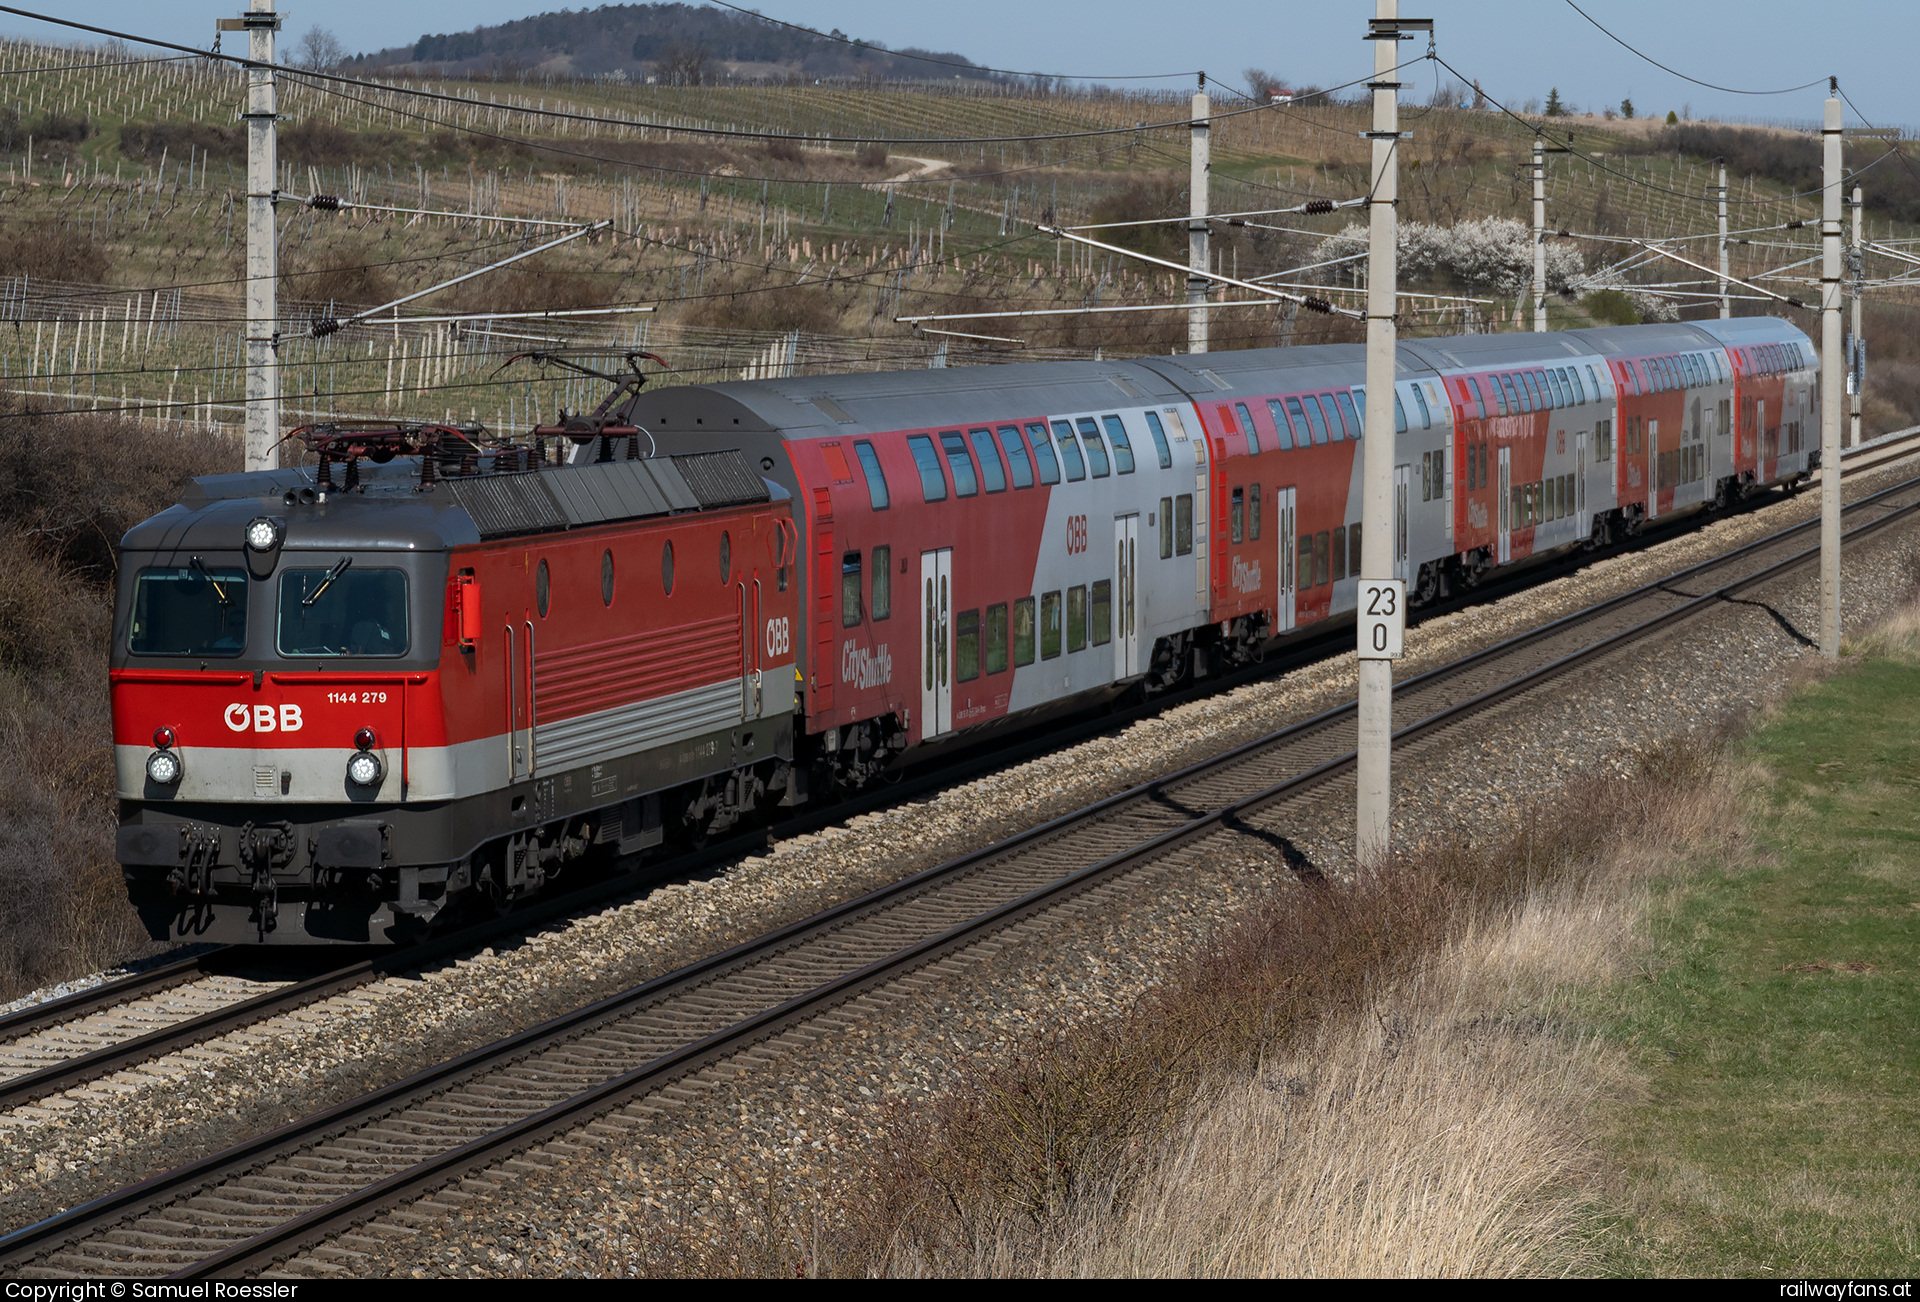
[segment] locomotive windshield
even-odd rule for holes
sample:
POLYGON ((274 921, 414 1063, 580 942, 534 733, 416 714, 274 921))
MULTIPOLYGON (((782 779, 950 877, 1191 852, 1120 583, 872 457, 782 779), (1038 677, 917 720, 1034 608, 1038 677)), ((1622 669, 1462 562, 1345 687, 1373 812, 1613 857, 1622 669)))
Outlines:
POLYGON ((278 652, 284 657, 394 657, 406 654, 409 646, 406 574, 397 568, 353 568, 350 558, 345 557, 328 568, 293 568, 282 571, 279 588, 278 652))
POLYGON ((233 657, 245 650, 248 584, 246 572, 238 567, 209 567, 196 556, 188 565, 144 568, 136 575, 128 651, 136 656, 184 656, 233 657))

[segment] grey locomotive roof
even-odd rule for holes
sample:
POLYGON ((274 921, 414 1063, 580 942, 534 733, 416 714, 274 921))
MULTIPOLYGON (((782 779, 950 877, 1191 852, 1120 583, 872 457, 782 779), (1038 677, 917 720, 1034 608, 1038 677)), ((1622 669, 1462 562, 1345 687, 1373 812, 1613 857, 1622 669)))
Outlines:
POLYGON ((286 549, 441 550, 493 538, 562 531, 568 528, 787 498, 786 490, 759 477, 737 449, 725 449, 637 460, 557 466, 534 472, 439 479, 433 492, 418 491, 418 458, 361 466, 361 491, 344 491, 337 466, 334 487, 324 501, 304 500, 303 490, 317 489, 317 469, 308 467, 201 477, 182 495, 182 502, 128 531, 122 547, 138 550, 238 551, 246 523, 264 514, 284 522, 286 549))

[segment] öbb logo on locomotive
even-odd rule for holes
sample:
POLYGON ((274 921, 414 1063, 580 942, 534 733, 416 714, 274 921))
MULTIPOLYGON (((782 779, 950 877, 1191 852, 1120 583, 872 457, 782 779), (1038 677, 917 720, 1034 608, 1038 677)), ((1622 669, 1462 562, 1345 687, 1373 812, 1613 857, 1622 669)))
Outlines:
MULTIPOLYGON (((156 938, 271 943, 399 943, 530 894, 579 860, 619 867, 878 780, 915 750, 1249 665, 1275 642, 1356 618, 1360 449, 1367 397, 1363 347, 1327 346, 647 389, 632 379, 594 414, 508 441, 474 424, 317 425, 293 433, 308 449, 300 467, 204 478, 124 539, 111 660, 120 857, 134 904, 156 938)), ((1711 508, 1809 476, 1816 381, 1810 341, 1787 321, 1758 318, 1402 342, 1392 395, 1395 571, 1415 607, 1526 559, 1621 538, 1649 519, 1711 508)))

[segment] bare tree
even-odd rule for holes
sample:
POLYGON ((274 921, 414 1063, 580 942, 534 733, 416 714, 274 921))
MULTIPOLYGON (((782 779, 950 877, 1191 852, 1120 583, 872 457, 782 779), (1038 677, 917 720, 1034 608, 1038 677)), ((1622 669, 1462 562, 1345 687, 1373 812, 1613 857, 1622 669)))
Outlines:
POLYGON ((319 72, 335 71, 347 58, 347 51, 341 42, 330 30, 316 26, 309 29, 297 43, 294 62, 296 66, 319 72))
POLYGON ((656 64, 657 76, 662 83, 670 85, 698 86, 703 83, 710 52, 703 46, 676 45, 666 50, 656 64))

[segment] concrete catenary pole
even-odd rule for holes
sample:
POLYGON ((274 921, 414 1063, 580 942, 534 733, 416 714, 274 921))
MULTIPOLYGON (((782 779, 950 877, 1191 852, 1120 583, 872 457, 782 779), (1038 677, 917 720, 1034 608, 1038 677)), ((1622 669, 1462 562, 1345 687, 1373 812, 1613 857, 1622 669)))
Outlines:
POLYGON ((1211 282, 1209 276, 1209 226, 1210 150, 1210 101, 1205 89, 1205 75, 1202 71, 1192 102, 1190 166, 1189 276, 1187 282, 1187 300, 1189 304, 1189 351, 1196 354, 1207 353, 1209 344, 1209 327, 1207 303, 1211 282))
POLYGON ((1532 181, 1533 251, 1533 331, 1544 332, 1548 329, 1546 308, 1547 290, 1545 243, 1546 237, 1545 212, 1545 140, 1537 131, 1533 143, 1532 181))
POLYGON ((1850 414, 1849 446, 1856 446, 1862 441, 1862 408, 1865 373, 1863 326, 1864 266, 1863 219, 1863 190, 1856 186, 1852 192, 1852 239, 1848 257, 1851 286, 1851 347, 1848 351, 1850 414))
POLYGON ((248 68, 249 97, 245 117, 248 129, 246 230, 247 320, 245 466, 248 471, 272 468, 277 462, 276 444, 279 437, 279 398, 276 359, 277 335, 277 232, 274 208, 277 184, 276 119, 276 88, 273 70, 275 34, 281 20, 273 8, 273 0, 251 0, 250 11, 241 19, 249 37, 249 56, 256 66, 248 68))
POLYGON ((1820 651, 1825 658, 1839 657, 1841 627, 1841 484, 1840 467, 1843 378, 1841 301, 1842 285, 1842 112, 1835 79, 1825 106, 1823 128, 1824 159, 1823 176, 1821 308, 1822 312, 1821 375, 1819 390, 1821 426, 1821 600, 1820 651))
MULTIPOLYGON (((1368 286, 1366 310, 1366 382, 1361 501, 1362 541, 1360 563, 1363 582, 1393 579, 1393 483, 1395 455, 1394 384, 1396 377, 1397 202, 1398 84, 1394 79, 1399 50, 1398 0, 1376 0, 1376 19, 1369 34, 1374 51, 1368 286)), ((1356 829, 1356 864, 1363 871, 1385 863, 1390 851, 1392 696, 1392 660, 1359 658, 1356 829)))
POLYGON ((1734 314, 1734 300, 1728 296, 1726 285, 1726 163, 1720 163, 1720 183, 1713 187, 1720 211, 1720 321, 1728 321, 1734 314))

